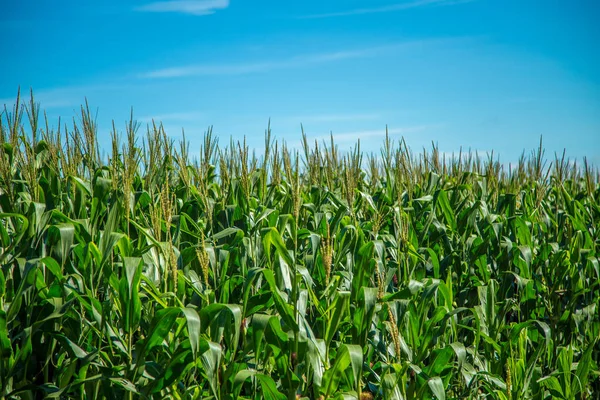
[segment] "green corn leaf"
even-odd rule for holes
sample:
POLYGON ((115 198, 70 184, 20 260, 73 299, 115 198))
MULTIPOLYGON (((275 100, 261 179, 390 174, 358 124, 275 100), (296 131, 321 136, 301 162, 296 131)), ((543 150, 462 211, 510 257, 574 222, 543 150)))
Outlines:
POLYGON ((180 308, 174 307, 171 307, 157 311, 150 326, 148 338, 146 340, 143 350, 142 355, 148 354, 151 350, 162 343, 167 336, 181 311, 180 308))
POLYGON ((200 347, 201 361, 205 375, 206 374, 212 393, 218 399, 220 391, 219 374, 219 369, 221 365, 222 349, 220 345, 216 343, 204 340, 201 340, 200 347))
POLYGON ((236 305, 215 303, 201 309, 199 313, 202 331, 206 333, 210 331, 211 340, 217 343, 221 342, 221 337, 225 337, 227 343, 233 354, 235 354, 238 345, 242 320, 242 311, 240 306, 236 305))
POLYGON ((325 334, 325 344, 329 347, 332 340, 334 336, 337 332, 339 326, 342 321, 345 314, 348 308, 350 296, 350 292, 345 291, 343 292, 338 292, 334 300, 331 308, 333 312, 330 319, 327 322, 327 326, 325 334))
POLYGON ((593 368, 592 363, 592 353, 594 350, 597 340, 595 340, 589 344, 587 348, 583 353, 577 365, 575 374, 575 378, 573 382, 573 395, 576 396, 580 393, 584 391, 588 384, 589 376, 590 372, 593 368))
POLYGON ((125 275, 121 280, 119 286, 119 292, 122 308, 124 331, 130 332, 138 328, 141 317, 141 303, 139 295, 139 286, 141 278, 142 268, 142 260, 139 258, 124 257, 124 263, 125 275))
POLYGON ((446 222, 453 232, 457 230, 457 225, 455 217, 454 218, 454 213, 450 205, 447 194, 444 190, 439 190, 437 198, 437 202, 439 206, 442 210, 446 222))
POLYGON ((12 348, 10 340, 8 335, 7 320, 7 316, 6 311, 0 310, 0 354, 3 358, 8 359, 12 354, 12 348))
POLYGON ((192 355, 195 359, 197 357, 200 344, 201 327, 201 323, 200 318, 196 310, 188 307, 185 307, 181 309, 186 319, 189 338, 191 347, 192 355))
POLYGON ((243 383, 249 378, 256 379, 260 384, 262 392, 260 397, 269 400, 285 400, 286 396, 278 391, 274 380, 270 376, 259 373, 255 371, 246 369, 238 372, 235 377, 234 382, 233 398, 239 398, 243 383))
POLYGON ((342 345, 339 351, 334 364, 331 369, 327 370, 324 375, 321 389, 321 393, 327 398, 332 394, 336 392, 344 374, 347 368, 352 365, 353 369, 360 369, 357 364, 362 364, 362 350, 360 346, 352 346, 351 348, 347 345, 342 345))
POLYGON ((439 377, 433 377, 427 381, 427 383, 432 392, 437 399, 441 400, 445 400, 446 398, 444 386, 442 379, 439 377))

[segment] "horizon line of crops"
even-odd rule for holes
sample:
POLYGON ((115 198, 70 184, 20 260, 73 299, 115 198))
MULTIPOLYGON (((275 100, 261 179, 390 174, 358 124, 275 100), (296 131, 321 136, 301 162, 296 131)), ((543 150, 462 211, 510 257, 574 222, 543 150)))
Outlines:
POLYGON ((402 139, 397 145, 386 135, 380 154, 363 155, 359 143, 348 153, 340 153, 334 141, 311 144, 303 132, 301 153, 265 134, 264 156, 258 158, 243 140, 221 148, 211 129, 206 132, 198 157, 190 160, 188 143, 171 140, 160 123, 149 124, 143 137, 133 115, 121 134, 113 122, 110 155, 101 158, 96 122, 86 103, 74 124, 51 129, 32 96, 24 106, 19 95, 12 110, 4 109, 0 123, 0 397, 13 398, 198 398, 386 398, 589 399, 600 394, 599 264, 600 171, 584 159, 582 166, 558 154, 548 163, 542 145, 507 169, 491 154, 484 159, 469 151, 448 159, 435 148, 414 154, 402 139))

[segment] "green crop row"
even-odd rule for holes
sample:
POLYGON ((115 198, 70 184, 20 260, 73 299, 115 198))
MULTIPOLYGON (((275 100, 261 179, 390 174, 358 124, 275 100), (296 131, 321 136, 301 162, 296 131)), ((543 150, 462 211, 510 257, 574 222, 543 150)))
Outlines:
POLYGON ((0 126, 0 398, 155 399, 333 399, 594 399, 600 397, 600 283, 599 256, 600 192, 598 171, 584 161, 581 166, 559 156, 547 163, 541 147, 507 168, 491 155, 483 159, 470 152, 443 157, 436 147, 418 154, 387 136, 380 154, 364 156, 358 144, 352 152, 340 153, 334 142, 310 144, 304 134, 300 153, 273 139, 267 129, 263 156, 259 157, 242 141, 221 147, 209 128, 198 157, 191 159, 185 139, 176 144, 158 123, 148 125, 144 136, 132 118, 121 136, 114 126, 109 156, 101 156, 95 121, 86 105, 75 123, 52 130, 32 98, 25 106, 18 97, 15 107, 2 113, 0 126))

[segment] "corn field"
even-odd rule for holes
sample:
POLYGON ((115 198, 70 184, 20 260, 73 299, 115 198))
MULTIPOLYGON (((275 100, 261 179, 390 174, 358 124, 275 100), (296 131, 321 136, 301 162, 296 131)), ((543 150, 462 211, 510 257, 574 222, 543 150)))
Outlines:
POLYGON ((298 151, 273 138, 268 128, 260 157, 243 141, 221 145, 209 128, 194 158, 185 139, 174 142, 158 122, 142 127, 132 118, 123 128, 113 124, 109 148, 98 145, 98 126, 86 103, 72 123, 51 125, 32 96, 3 111, 0 126, 0 398, 147 399, 598 399, 600 395, 600 238, 599 171, 585 160, 577 164, 559 154, 547 159, 542 145, 508 167, 492 155, 482 157, 470 152, 442 155, 436 146, 416 153, 387 135, 379 154, 363 154, 359 144, 344 153, 332 141, 311 143, 303 132, 298 151))

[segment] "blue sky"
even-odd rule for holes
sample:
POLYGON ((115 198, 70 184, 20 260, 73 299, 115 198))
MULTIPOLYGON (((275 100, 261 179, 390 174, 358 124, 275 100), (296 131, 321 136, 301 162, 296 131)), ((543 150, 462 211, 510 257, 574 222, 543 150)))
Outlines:
POLYGON ((387 125, 394 140, 403 136, 415 152, 435 141, 443 152, 459 151, 460 146, 484 152, 494 150, 505 163, 516 160, 523 149, 532 150, 542 134, 549 155, 566 147, 568 156, 580 158, 586 156, 600 166, 600 27, 596 20, 600 12, 600 2, 593 0, 553 1, 509 0, 438 0, 306 1, 298 2, 234 0, 81 2, 77 1, 45 2, 25 0, 4 5, 0 17, 1 52, 0 73, 0 104, 12 105, 18 87, 27 90, 31 87, 52 121, 73 117, 85 97, 97 112, 102 144, 107 148, 112 118, 123 130, 132 106, 138 121, 162 120, 170 136, 179 137, 183 126, 192 151, 199 148, 203 131, 212 124, 223 145, 247 135, 249 145, 260 149, 269 117, 274 135, 294 146, 300 145, 300 123, 310 138, 323 139, 332 131, 341 149, 349 148, 359 136, 364 150, 378 151, 387 125))

